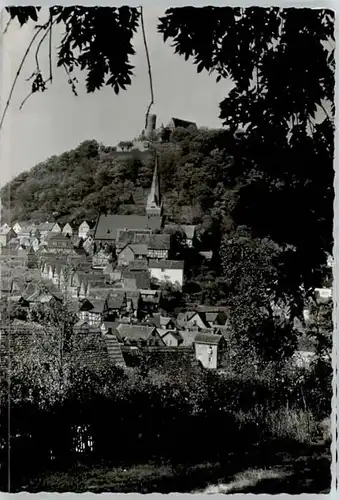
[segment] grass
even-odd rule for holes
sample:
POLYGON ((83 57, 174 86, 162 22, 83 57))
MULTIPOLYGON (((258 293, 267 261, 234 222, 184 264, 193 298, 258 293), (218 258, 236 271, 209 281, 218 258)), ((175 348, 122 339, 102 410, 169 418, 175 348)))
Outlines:
POLYGON ((79 466, 66 471, 49 471, 32 481, 24 488, 19 488, 33 493, 41 491, 68 492, 83 492, 90 491, 94 493, 110 492, 165 493, 175 492, 196 493, 265 493, 272 494, 287 493, 291 494, 310 493, 329 493, 331 481, 330 463, 331 463, 330 446, 304 446, 292 449, 269 450, 259 450, 237 455, 231 453, 223 462, 183 465, 173 470, 170 464, 160 463, 152 463, 135 465, 124 468, 102 464, 90 466, 79 466))

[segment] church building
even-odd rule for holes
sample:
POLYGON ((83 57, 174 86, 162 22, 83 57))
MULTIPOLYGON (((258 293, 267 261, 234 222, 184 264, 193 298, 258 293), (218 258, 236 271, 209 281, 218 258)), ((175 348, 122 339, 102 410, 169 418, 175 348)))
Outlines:
POLYGON ((147 198, 147 202, 145 208, 145 215, 135 215, 101 214, 98 218, 94 231, 94 240, 97 244, 104 243, 114 244, 118 237, 119 231, 135 231, 148 233, 161 230, 163 227, 163 207, 160 190, 160 185, 158 167, 158 155, 156 155, 155 164, 151 188, 147 198))

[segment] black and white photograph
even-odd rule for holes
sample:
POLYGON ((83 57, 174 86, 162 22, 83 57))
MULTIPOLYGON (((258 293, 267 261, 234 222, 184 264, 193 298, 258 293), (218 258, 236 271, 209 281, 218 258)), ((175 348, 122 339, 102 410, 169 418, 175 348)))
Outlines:
POLYGON ((183 6, 148 2, 144 5, 88 6, 6 6, 1 11, 0 38, 0 491, 4 493, 71 493, 328 494, 338 488, 333 473, 336 444, 334 400, 334 253, 335 11, 323 8, 211 5, 183 6))

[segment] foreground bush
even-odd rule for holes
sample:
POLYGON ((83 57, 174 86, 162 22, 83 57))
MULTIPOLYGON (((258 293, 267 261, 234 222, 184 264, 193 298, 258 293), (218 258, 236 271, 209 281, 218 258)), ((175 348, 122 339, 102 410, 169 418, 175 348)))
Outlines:
MULTIPOLYGON (((38 397, 40 392, 31 387, 27 388, 28 380, 15 380, 16 387, 10 388, 17 397, 11 400, 10 423, 10 444, 8 438, 8 411, 1 411, 1 431, 3 459, 6 464, 7 445, 11 445, 11 476, 13 482, 20 482, 23 474, 28 477, 54 465, 71 466, 78 462, 93 463, 104 460, 114 464, 124 464, 169 461, 174 468, 181 463, 197 463, 207 460, 222 460, 232 451, 249 450, 252 446, 287 442, 310 443, 315 437, 318 423, 323 419, 324 408, 316 406, 314 397, 320 382, 312 383, 312 373, 278 371, 270 367, 264 367, 255 377, 233 372, 220 374, 195 368, 179 371, 174 368, 166 373, 153 370, 145 374, 144 370, 130 369, 125 371, 117 369, 106 370, 82 369, 72 376, 72 384, 49 405, 38 397), (27 456, 34 456, 34 460, 27 462, 27 456)), ((2 409, 7 408, 8 394, 4 385, 2 391, 2 409)), ((4 481, 6 477, 6 467, 2 467, 4 481)))

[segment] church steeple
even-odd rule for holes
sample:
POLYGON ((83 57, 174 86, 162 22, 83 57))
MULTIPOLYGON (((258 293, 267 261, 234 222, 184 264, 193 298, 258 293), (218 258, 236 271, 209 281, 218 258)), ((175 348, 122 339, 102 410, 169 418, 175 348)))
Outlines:
POLYGON ((155 165, 153 175, 152 183, 149 195, 148 196, 146 210, 147 215, 153 215, 160 216, 162 212, 162 203, 160 191, 160 185, 158 169, 158 156, 156 153, 155 158, 155 165))

